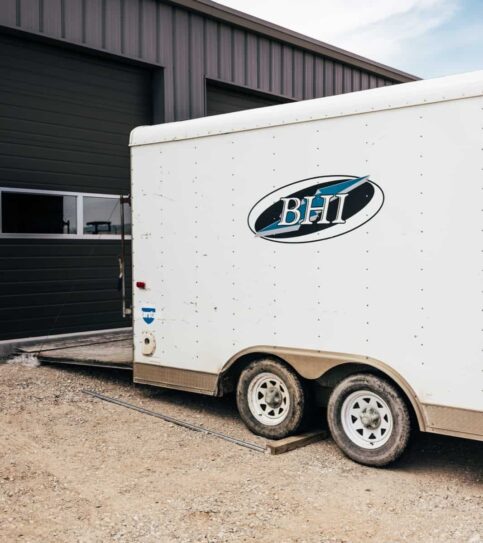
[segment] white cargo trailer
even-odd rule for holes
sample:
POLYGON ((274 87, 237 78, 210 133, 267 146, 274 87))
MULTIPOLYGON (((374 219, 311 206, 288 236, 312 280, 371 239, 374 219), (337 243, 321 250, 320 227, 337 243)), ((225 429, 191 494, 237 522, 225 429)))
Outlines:
POLYGON ((254 433, 277 439, 297 431, 303 423, 305 411, 319 400, 327 400, 327 419, 335 441, 350 458, 371 465, 383 465, 397 458, 407 445, 411 426, 426 431, 481 440, 483 436, 483 71, 184 122, 137 128, 131 134, 132 157, 134 381, 219 396, 236 389, 240 416, 254 433))

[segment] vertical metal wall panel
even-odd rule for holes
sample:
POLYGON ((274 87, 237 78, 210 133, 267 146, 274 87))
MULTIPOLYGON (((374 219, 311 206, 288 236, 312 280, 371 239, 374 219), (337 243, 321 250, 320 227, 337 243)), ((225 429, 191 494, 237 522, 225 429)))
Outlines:
POLYGON ((157 27, 159 34, 157 41, 158 47, 159 48, 158 55, 161 65, 165 66, 168 64, 172 63, 173 54, 172 45, 172 38, 173 32, 172 30, 173 8, 163 3, 159 3, 157 10, 157 27))
POLYGON ((296 48, 293 53, 293 91, 292 96, 297 99, 303 99, 303 88, 304 84, 303 77, 304 53, 296 48))
POLYGON ((270 41, 264 38, 260 37, 258 39, 258 72, 259 89, 268 92, 270 89, 270 41))
POLYGON ((233 82, 238 85, 246 85, 245 76, 245 68, 246 62, 245 49, 245 45, 246 35, 244 31, 239 29, 233 29, 233 82))
POLYGON ((250 33, 247 34, 246 55, 246 74, 247 72, 246 85, 249 87, 254 88, 258 88, 258 63, 252 59, 256 59, 258 54, 258 40, 257 36, 250 33))
POLYGON ((271 57, 271 63, 270 61, 271 68, 270 81, 271 85, 269 90, 273 93, 278 94, 283 94, 282 87, 282 63, 281 44, 273 41, 272 40, 270 53, 271 57))
POLYGON ((314 79, 315 77, 314 88, 315 96, 318 97, 324 96, 324 62, 323 58, 315 57, 314 60, 314 79))
POLYGON ((190 80, 189 81, 189 88, 191 108, 191 118, 202 117, 205 113, 204 55, 204 23, 203 18, 195 14, 190 14, 190 40, 189 65, 191 68, 189 71, 190 80))
POLYGON ((334 94, 341 94, 344 92, 343 83, 343 66, 339 64, 334 63, 334 94))
MULTIPOLYGON (((65 34, 68 39, 75 43, 81 43, 83 39, 83 0, 64 0, 64 16, 65 34)), ((110 4, 115 4, 119 7, 119 0, 106 0, 106 18, 109 23, 111 23, 115 17, 114 13, 110 9, 110 4)), ((106 46, 107 50, 120 52, 120 46, 116 49, 110 41, 106 46)), ((41 25, 39 20, 39 32, 42 32, 41 25)), ((107 31, 107 36, 110 36, 109 25, 107 31)), ((44 19, 44 14, 38 14, 44 19)), ((120 16, 118 16, 118 20, 120 20, 120 16)))
POLYGON ((174 103, 175 107, 174 116, 176 120, 184 120, 190 117, 189 69, 189 13, 184 10, 174 9, 173 14, 173 27, 174 33, 173 37, 174 41, 173 46, 174 57, 173 61, 174 73, 174 103))
POLYGON ((218 33, 219 40, 218 44, 219 68, 218 78, 219 78, 225 81, 233 81, 232 66, 233 66, 232 57, 232 31, 230 27, 220 24, 218 29, 219 35, 218 33))
POLYGON ((159 62, 164 68, 164 108, 165 106, 164 118, 165 122, 170 122, 175 120, 174 115, 174 92, 173 59, 174 55, 173 50, 173 8, 163 3, 159 3, 157 11, 158 22, 157 26, 159 33, 157 41, 159 62))
POLYGON ((282 94, 286 96, 293 96, 293 50, 290 46, 284 45, 282 47, 282 94))
POLYGON ((49 37, 58 38, 62 38, 62 20, 63 16, 62 7, 62 0, 43 0, 42 4, 43 10, 43 28, 42 32, 49 37))
POLYGON ((218 78, 218 22, 208 19, 205 22, 205 68, 206 76, 210 78, 218 78))
POLYGON ((367 90, 369 87, 369 74, 365 72, 361 72, 361 90, 367 90))
POLYGON ((123 53, 129 57, 134 58, 140 58, 140 41, 139 32, 140 28, 139 11, 139 0, 122 0, 121 4, 123 8, 122 19, 122 33, 123 53))
POLYGON ((18 7, 17 0, 3 0, 1 6, 1 11, 0 9, 2 25, 3 24, 8 27, 16 27, 21 26, 20 12, 18 12, 18 7))
POLYGON ((141 27, 140 58, 146 61, 154 64, 158 62, 157 57, 157 35, 158 31, 157 24, 157 6, 158 2, 155 0, 144 0, 142 4, 140 27, 141 27))
POLYGON ((20 4, 19 10, 20 20, 22 26, 25 30, 29 30, 34 32, 38 32, 40 27, 40 0, 23 0, 20 4))
POLYGON ((257 47, 258 49, 257 60, 258 58, 258 77, 257 75, 258 83, 258 89, 268 92, 270 88, 270 42, 264 38, 258 37, 257 47))
POLYGON ((314 60, 313 56, 309 53, 305 53, 304 56, 304 99, 309 99, 314 98, 314 60))
POLYGON ((85 39, 87 44, 92 47, 98 49, 104 49, 104 42, 105 30, 103 27, 103 22, 105 14, 103 12, 103 3, 97 0, 84 0, 85 4, 85 14, 86 20, 85 39))
POLYGON ((332 96, 335 92, 334 75, 334 65, 333 61, 326 59, 324 62, 324 96, 332 96))
POLYGON ((352 90, 352 70, 349 66, 344 66, 343 69, 343 91, 344 93, 351 92, 352 90))
POLYGON ((352 90, 355 91, 359 91, 361 87, 360 79, 361 75, 359 70, 353 68, 352 73, 352 90))

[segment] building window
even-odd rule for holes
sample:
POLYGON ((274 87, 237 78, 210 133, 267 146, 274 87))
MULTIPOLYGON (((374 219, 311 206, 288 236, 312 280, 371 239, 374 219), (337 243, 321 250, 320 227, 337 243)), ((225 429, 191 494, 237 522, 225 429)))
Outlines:
MULTIPOLYGON (((120 197, 113 195, 101 195, 78 193, 65 193, 54 191, 38 191, 19 189, 0 188, 0 237, 51 237, 56 238, 61 237, 85 239, 90 238, 108 239, 119 238, 122 232, 122 222, 120 197)), ((124 232, 128 237, 131 232, 130 210, 125 205, 124 214, 124 232)))
POLYGON ((76 204, 76 197, 72 196, 21 193, 11 192, 2 192, 2 233, 39 234, 73 234, 77 233, 76 204))
MULTIPOLYGON (((119 198, 83 196, 83 233, 87 235, 106 234, 120 235, 122 227, 121 220, 121 206, 119 198)), ((125 234, 130 234, 130 215, 125 213, 124 218, 124 230, 125 234)))

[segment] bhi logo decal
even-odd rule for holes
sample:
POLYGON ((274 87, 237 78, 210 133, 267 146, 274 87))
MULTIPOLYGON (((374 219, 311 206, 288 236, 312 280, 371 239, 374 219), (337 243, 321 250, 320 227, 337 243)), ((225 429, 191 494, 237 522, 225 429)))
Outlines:
POLYGON ((250 212, 248 218, 249 227, 256 236, 272 241, 287 243, 304 243, 324 240, 339 236, 354 230, 366 223, 378 213, 384 202, 383 190, 366 176, 361 177, 338 175, 311 178, 292 183, 274 191, 257 202, 250 212))

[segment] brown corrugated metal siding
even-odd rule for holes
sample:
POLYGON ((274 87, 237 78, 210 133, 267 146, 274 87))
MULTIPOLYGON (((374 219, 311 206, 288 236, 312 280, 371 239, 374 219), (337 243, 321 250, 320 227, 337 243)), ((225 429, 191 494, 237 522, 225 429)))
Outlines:
MULTIPOLYGON (((155 0, 3 0, 0 6, 0 25, 37 34, 163 67, 165 80, 164 99, 164 121, 182 120, 205 115, 205 77, 297 100, 318 97, 377 87, 414 78, 394 70, 393 77, 379 75, 391 71, 374 64, 373 70, 362 69, 309 50, 310 41, 305 49, 205 15, 171 3, 155 0)), ((207 6, 213 8, 208 12, 222 15, 232 11, 210 2, 186 2, 180 2, 203 10, 207 6)))

